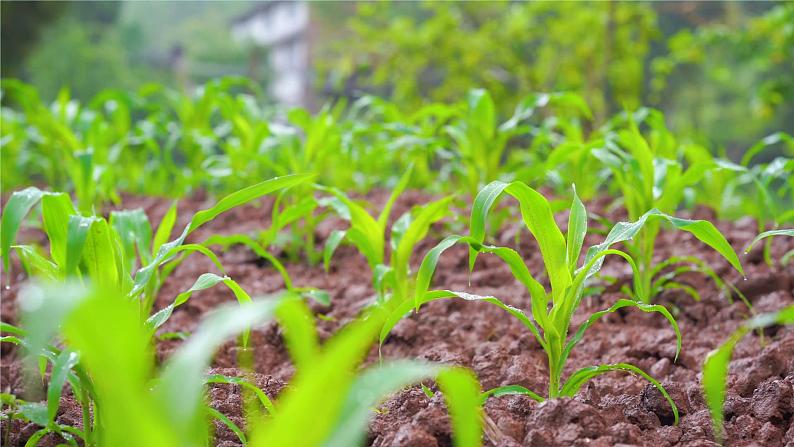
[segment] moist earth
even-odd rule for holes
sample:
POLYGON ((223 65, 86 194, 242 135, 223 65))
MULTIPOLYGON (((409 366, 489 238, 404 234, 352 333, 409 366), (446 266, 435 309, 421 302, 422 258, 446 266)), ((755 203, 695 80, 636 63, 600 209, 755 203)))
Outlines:
MULTIPOLYGON (((590 382, 574 397, 538 403, 525 396, 491 397, 485 405, 485 445, 514 446, 598 445, 715 446, 709 413, 702 394, 700 372, 705 355, 726 339, 752 313, 735 293, 727 293, 702 275, 686 274, 677 279, 697 289, 700 301, 681 291, 668 291, 655 298, 676 316, 684 340, 681 355, 675 359, 675 333, 661 315, 621 309, 591 326, 571 355, 565 375, 584 366, 622 362, 633 363, 661 381, 679 408, 681 422, 674 426, 672 411, 661 394, 644 380, 624 373, 608 373, 590 382)), ((485 303, 447 300, 431 303, 398 323, 382 347, 382 358, 413 358, 464 366, 474 370, 484 390, 503 385, 521 385, 544 395, 548 386, 545 354, 522 324, 501 309, 485 303)), ((794 443, 794 327, 777 326, 746 336, 735 349, 731 365, 725 409, 727 445, 780 446, 794 443)), ((754 313, 773 311, 794 303, 794 267, 766 264, 760 245, 742 258, 746 279, 688 233, 662 232, 656 242, 656 261, 682 255, 697 255, 752 302, 754 313)), ((366 444, 379 447, 452 446, 450 420, 440 392, 430 397, 416 384, 390 396, 372 414, 366 444)), ((327 339, 374 298, 367 261, 351 246, 340 246, 327 273, 321 267, 290 261, 281 253, 295 285, 319 287, 330 293, 331 305, 311 304, 321 339, 327 339)), ((456 246, 442 255, 433 283, 434 287, 495 296, 510 305, 528 310, 528 294, 497 257, 481 255, 471 276, 468 272, 466 248, 456 246)), ((254 373, 237 369, 237 347, 232 341, 223 346, 214 359, 211 372, 229 375, 247 375, 274 400, 287 385, 294 371, 277 325, 270 323, 252 331, 254 373)), ((285 285, 274 268, 240 245, 217 253, 228 274, 253 296, 277 292, 285 285)), ((269 221, 272 201, 265 200, 227 212, 190 236, 196 242, 210 235, 260 231, 269 221)), ((228 290, 218 287, 199 292, 175 311, 159 333, 192 332, 206 312, 235 298, 228 290)), ((621 296, 619 284, 629 282, 630 271, 624 263, 608 260, 602 272, 618 279, 618 285, 610 285, 585 298, 574 319, 577 326, 592 312, 604 309, 621 296)), ((220 273, 208 260, 195 255, 178 267, 163 287, 155 306, 162 309, 204 272, 220 273)), ((542 260, 537 245, 517 218, 511 218, 491 241, 518 248, 532 272, 542 272, 542 260)), ((2 343, 1 392, 27 397, 17 347, 2 343)), ((241 390, 235 385, 211 385, 208 395, 209 403, 242 427, 241 390)), ((758 227, 751 219, 716 223, 738 253, 755 236, 758 227)), ((37 429, 34 424, 2 420, 3 446, 22 446, 37 429)), ((24 276, 16 262, 11 287, 3 291, 2 321, 17 324, 16 296, 24 276)), ((171 204, 163 199, 126 197, 125 208, 142 207, 156 223, 171 204)), ((58 423, 81 426, 81 410, 68 391, 63 394, 58 423)), ((180 202, 180 230, 194 211, 212 205, 206 197, 196 196, 180 202)), ((393 217, 430 199, 424 194, 409 191, 396 204, 393 217)), ((414 265, 448 231, 439 223, 415 252, 414 265)), ((241 445, 236 435, 223 424, 215 422, 215 443, 219 446, 241 445)), ((178 339, 157 340, 157 359, 162 362, 183 343, 178 339)), ((330 218, 319 225, 316 236, 319 241, 346 224, 330 218)), ((772 239, 773 260, 794 248, 791 238, 772 239)), ((376 206, 384 203, 388 194, 376 191, 366 198, 376 206)), ((590 213, 610 208, 605 200, 588 203, 590 213)), ((20 238, 42 242, 41 234, 25 229, 20 238)), ((604 238, 595 231, 587 236, 585 247, 599 242, 604 238)), ((697 209, 691 217, 716 219, 707 209, 697 209)), ((57 445, 61 440, 50 434, 39 445, 57 445)), ((377 349, 373 348, 364 364, 378 362, 377 349)), ((620 213, 604 212, 613 221, 626 220, 620 213)), ((465 221, 446 222, 452 228, 464 228, 465 221)), ((563 228, 568 218, 563 212, 558 221, 563 228)), ((423 384, 438 392, 432 380, 423 384)), ((456 214, 468 216, 463 208, 456 214)))

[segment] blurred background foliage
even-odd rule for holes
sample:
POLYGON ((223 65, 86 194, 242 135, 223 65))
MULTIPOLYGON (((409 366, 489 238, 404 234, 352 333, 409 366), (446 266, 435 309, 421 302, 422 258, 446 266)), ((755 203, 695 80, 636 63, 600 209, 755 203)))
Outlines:
MULTIPOLYGON (((409 109, 434 101, 458 101, 474 86, 490 90, 501 117, 509 117, 519 99, 532 92, 572 91, 583 95, 593 111, 596 126, 617 112, 645 105, 662 109, 672 130, 725 151, 734 158, 758 139, 777 130, 791 131, 794 118, 794 3, 788 2, 425 2, 323 2, 311 4, 311 63, 316 107, 331 100, 377 94, 409 109)), ((248 44, 232 39, 231 22, 262 2, 2 2, 2 77, 19 78, 35 86, 44 100, 53 100, 66 87, 73 98, 86 102, 105 88, 136 89, 152 81, 183 91, 220 76, 247 75, 265 91, 271 79, 267 59, 248 44)))

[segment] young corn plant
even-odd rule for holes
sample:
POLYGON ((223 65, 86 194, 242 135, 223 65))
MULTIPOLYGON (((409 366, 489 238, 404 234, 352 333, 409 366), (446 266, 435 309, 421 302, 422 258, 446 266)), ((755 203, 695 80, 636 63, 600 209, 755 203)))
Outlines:
POLYGON ((676 358, 681 349, 681 335, 676 321, 665 307, 628 299, 620 299, 607 309, 594 313, 571 334, 571 320, 581 301, 587 280, 599 271, 606 256, 619 256, 627 262, 633 271, 635 281, 641 280, 634 257, 610 246, 635 236, 648 219, 667 217, 651 212, 635 223, 621 223, 615 226, 605 241, 588 249, 583 263, 579 264, 580 253, 587 230, 587 214, 584 206, 574 192, 566 236, 557 226, 548 199, 522 182, 505 183, 496 181, 489 184, 477 195, 472 210, 469 236, 450 235, 428 252, 423 260, 418 273, 415 299, 404 303, 391 313, 381 331, 380 342, 383 343, 394 325, 410 311, 433 300, 453 298, 490 303, 504 309, 524 324, 548 355, 549 387, 545 397, 535 392, 519 386, 493 389, 485 393, 483 397, 513 393, 524 393, 539 401, 565 396, 573 396, 588 380, 610 371, 626 371, 641 376, 653 384, 669 402, 677 419, 677 409, 662 385, 638 367, 628 363, 619 363, 586 367, 573 372, 563 381, 563 372, 570 353, 583 337, 586 330, 603 316, 622 308, 633 307, 645 312, 659 313, 667 319, 676 333, 676 358), (456 243, 466 243, 470 250, 470 269, 474 266, 478 253, 491 253, 505 261, 512 273, 526 288, 530 296, 529 313, 505 304, 499 298, 478 296, 463 292, 444 290, 428 290, 440 255, 456 243), (519 203, 523 221, 538 243, 551 289, 547 290, 529 271, 520 255, 512 248, 485 245, 485 225, 490 209, 503 192, 513 196, 519 203))
MULTIPOLYGON (((178 238, 167 242, 176 220, 176 209, 173 205, 163 218, 153 238, 150 223, 142 210, 111 212, 109 220, 95 216, 84 217, 75 211, 68 194, 45 192, 33 187, 12 194, 5 208, 0 225, 2 233, 2 253, 4 265, 10 278, 10 250, 16 249, 31 276, 53 280, 62 280, 69 277, 86 278, 99 285, 115 287, 140 303, 141 317, 145 319, 150 316, 159 289, 176 266, 190 253, 200 253, 206 256, 224 273, 223 268, 216 256, 203 245, 184 243, 188 235, 220 214, 264 195, 310 180, 312 175, 300 174, 271 179, 235 192, 223 198, 212 207, 195 213, 178 238), (43 227, 50 244, 50 256, 46 257, 31 246, 14 246, 15 235, 25 217, 39 201, 41 205, 43 227)), ((232 284, 226 278, 222 278, 226 285, 232 284)))
POLYGON ((661 225, 665 220, 675 229, 691 232, 700 240, 720 253, 739 273, 743 274, 743 269, 733 249, 711 223, 701 220, 690 220, 671 216, 684 198, 686 190, 699 182, 707 171, 713 168, 713 162, 707 161, 695 162, 685 169, 677 159, 675 143, 668 131, 660 123, 653 126, 650 142, 643 137, 633 119, 629 117, 628 128, 615 131, 612 136, 605 139, 604 148, 593 150, 593 154, 612 171, 615 182, 622 192, 622 199, 630 220, 644 223, 632 241, 623 242, 627 250, 637 262, 639 273, 639 281, 635 282, 633 295, 647 304, 664 289, 679 289, 699 299, 698 292, 693 288, 673 280, 668 276, 660 276, 665 268, 675 267, 673 271, 674 275, 689 271, 700 272, 713 279, 718 277, 710 267, 692 257, 672 257, 654 266, 654 251, 657 236, 662 229, 661 225), (651 216, 659 216, 663 219, 647 219, 651 216))
MULTIPOLYGON (((748 253, 753 247, 757 243, 765 239, 769 241, 776 236, 783 236, 794 237, 794 229, 777 229, 763 232, 756 236, 746 248, 744 253, 748 253)), ((786 266, 794 256, 794 249, 793 249, 783 254, 779 260, 780 265, 786 266)), ((768 265, 772 265, 770 260, 768 265)))
POLYGON ((365 256, 373 275, 373 284, 380 302, 399 303, 411 298, 414 285, 414 278, 410 269, 410 259, 415 247, 426 235, 432 224, 447 216, 452 197, 446 197, 415 208, 399 217, 391 228, 389 252, 386 246, 386 233, 388 221, 394 203, 407 186, 411 176, 410 168, 402 177, 390 196, 377 218, 369 214, 364 207, 351 200, 344 192, 334 188, 322 188, 333 194, 334 198, 325 202, 343 218, 350 222, 349 230, 335 231, 329 236, 324 252, 324 264, 327 271, 334 252, 343 239, 349 241, 365 256))
POLYGON ((389 362, 358 372, 358 366, 368 351, 385 316, 384 309, 372 308, 320 347, 310 311, 299 298, 289 293, 216 310, 158 371, 152 361, 149 329, 138 317, 137 305, 120 292, 106 289, 91 290, 76 284, 63 283, 32 286, 24 292, 23 329, 5 326, 2 331, 13 333, 1 341, 21 344, 27 353, 28 364, 35 365, 42 356, 53 364, 46 402, 19 402, 19 417, 43 426, 34 436, 33 443, 48 433, 57 433, 71 445, 96 445, 209 446, 211 430, 208 421, 213 418, 228 426, 244 445, 303 445, 307 446, 362 445, 370 409, 389 394, 418 381, 434 377, 444 393, 451 415, 455 445, 463 447, 480 446, 481 433, 479 387, 473 375, 465 369, 411 361, 389 362), (292 385, 276 403, 244 378, 205 374, 214 353, 228 338, 270 319, 277 319, 285 328, 287 345, 298 370, 292 385), (209 406, 204 398, 206 385, 214 383, 238 384, 255 395, 255 409, 248 409, 246 430, 238 426, 220 411, 209 406), (82 426, 64 426, 53 421, 67 380, 75 394, 84 394, 82 426), (65 348, 52 355, 56 339, 65 348), (325 399, 317 400, 318 393, 323 393, 325 399), (305 431, 306 423, 314 429, 305 431))
POLYGON ((566 105, 577 109, 582 116, 590 116, 589 108, 578 95, 563 93, 530 95, 519 103, 512 117, 503 123, 498 125, 495 104, 489 92, 481 89, 475 89, 468 92, 466 97, 465 108, 460 117, 444 128, 454 143, 457 150, 457 170, 471 195, 475 195, 478 189, 488 182, 499 179, 501 175, 512 170, 505 168, 506 151, 509 141, 513 138, 529 134, 537 130, 526 123, 538 109, 550 104, 559 105, 566 105))
POLYGON ((776 312, 758 315, 748 320, 723 343, 713 351, 709 353, 704 362, 702 376, 702 384, 707 403, 712 417, 714 437, 720 444, 725 440, 723 407, 725 402, 728 372, 733 351, 738 342, 746 335, 754 330, 776 325, 794 325, 794 305, 790 305, 776 312))

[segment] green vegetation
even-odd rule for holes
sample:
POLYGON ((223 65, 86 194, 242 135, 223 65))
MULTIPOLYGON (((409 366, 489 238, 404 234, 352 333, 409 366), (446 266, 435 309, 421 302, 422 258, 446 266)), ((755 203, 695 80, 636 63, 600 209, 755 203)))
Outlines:
MULTIPOLYGON (((572 318, 582 299, 586 279, 598 272, 605 256, 616 255, 625 259, 632 268, 636 282, 640 280, 635 261, 629 254, 609 247, 614 243, 628 239, 638 232, 649 216, 631 224, 619 224, 610 233, 605 242, 589 249, 583 265, 577 266, 587 228, 587 214, 584 206, 575 193, 569 217, 567 238, 557 226, 548 201, 539 193, 522 182, 507 183, 493 182, 480 191, 474 202, 470 225, 471 236, 449 236, 428 253, 420 266, 415 303, 410 302, 395 310, 381 334, 381 343, 396 322, 412 307, 419 309, 420 305, 434 300, 455 297, 488 302, 505 310, 521 321, 531 332, 548 356, 549 374, 548 398, 575 395, 587 380, 609 371, 628 371, 645 377, 659 389, 671 405, 677 422, 678 412, 674 403, 660 384, 634 365, 623 363, 583 368, 572 373, 566 381, 562 382, 562 374, 570 352, 582 338, 586 329, 604 315, 625 307, 636 307, 645 312, 658 312, 667 318, 677 334, 676 358, 681 348, 681 336, 674 318, 663 306, 646 304, 622 298, 608 309, 591 315, 572 337, 568 337, 572 318), (513 275, 529 291, 531 307, 529 317, 522 311, 507 305, 495 297, 479 297, 464 292, 442 291, 427 291, 436 265, 442 252, 458 242, 465 243, 470 247, 470 268, 474 267, 477 255, 481 253, 493 253, 508 264, 513 275), (550 293, 533 276, 518 253, 511 248, 485 245, 485 223, 490 209, 502 192, 506 192, 518 200, 525 225, 538 242, 551 287, 550 293)), ((542 397, 535 392, 510 386, 510 393, 522 392, 542 401, 542 397)), ((487 393, 501 395, 507 390, 495 389, 487 393)))
POLYGON ((709 409, 711 413, 715 438, 719 441, 724 440, 723 419, 723 406, 725 401, 727 381, 731 357, 736 344, 746 335, 756 329, 760 329, 775 325, 794 325, 794 306, 789 306, 776 312, 758 315, 748 320, 722 344, 708 355, 703 365, 703 387, 709 409))
POLYGON ((794 323, 794 306, 758 315, 742 281, 763 272, 786 283, 794 254, 793 4, 720 4, 514 2, 312 4, 311 45, 319 79, 309 107, 283 108, 270 100, 265 50, 225 41, 230 19, 248 10, 244 3, 3 5, 3 52, 9 59, 0 82, 0 218, 4 297, 17 311, 0 322, 6 358, 23 366, 25 391, 0 394, 0 426, 26 425, 25 446, 54 441, 70 446, 213 446, 217 426, 246 446, 360 446, 371 440, 367 423, 396 392, 438 403, 450 417, 434 434, 442 445, 499 444, 488 399, 514 394, 522 404, 574 397, 605 372, 630 372, 669 403, 664 423, 679 423, 670 381, 680 374, 650 374, 640 355, 582 363, 577 356, 605 319, 635 324, 633 309, 658 320, 674 337, 652 355, 676 362, 691 322, 710 321, 711 315, 691 315, 684 302, 742 299, 717 315, 754 315, 705 359, 701 378, 717 441, 731 440, 723 430, 727 377, 734 346, 754 329, 794 323), (413 314, 435 319, 431 302, 496 305, 520 322, 546 361, 548 390, 531 390, 511 379, 483 391, 477 362, 464 356, 456 364, 393 357, 403 341, 422 358, 424 332, 441 335, 431 323, 402 340, 397 325, 413 314), (523 287, 517 297, 440 285, 451 278, 435 270, 466 270, 472 279, 476 267, 492 260, 523 287), (262 332, 251 332, 266 325, 284 364, 278 396, 256 384, 262 332), (206 314, 195 329, 179 319, 195 309, 200 292, 216 288, 236 300, 206 314), (241 417, 211 403, 218 386, 239 391, 241 417), (231 352, 236 374, 208 372, 231 352), (245 225, 223 227, 238 214, 259 209, 245 225), (79 408, 79 422, 63 417, 67 402, 79 408), (322 39, 329 32, 348 35, 343 46, 322 39), (365 271, 364 284, 337 285, 365 271))

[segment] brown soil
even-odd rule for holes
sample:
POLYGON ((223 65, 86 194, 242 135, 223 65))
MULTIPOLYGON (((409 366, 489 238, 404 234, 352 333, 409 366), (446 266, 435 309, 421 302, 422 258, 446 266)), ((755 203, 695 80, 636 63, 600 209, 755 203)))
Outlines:
MULTIPOLYGON (((695 274, 681 278, 701 292, 700 303, 683 293, 666 292, 656 299, 675 313, 683 335, 683 351, 674 363, 675 335, 663 317, 630 310, 613 313, 591 327, 571 356, 565 374, 584 366, 630 361, 663 382, 681 412, 680 424, 673 425, 672 413, 661 395, 643 380, 616 372, 594 379, 573 399, 559 399, 539 404, 523 396, 492 398, 486 403, 486 445, 507 446, 599 445, 714 446, 710 418, 702 395, 699 376, 703 359, 749 316, 748 308, 738 300, 731 302, 712 283, 695 274)), ((397 325, 382 348, 383 358, 416 358, 467 366, 477 374, 483 389, 518 383, 544 395, 548 384, 545 354, 525 328, 502 310, 488 304, 448 300, 429 304, 397 325)), ((728 445, 794 446, 794 327, 773 327, 765 332, 763 346, 757 333, 749 335, 737 345, 731 367, 726 410, 728 445)), ((428 398, 417 385, 392 395, 373 416, 367 441, 371 446, 451 446, 450 424, 442 396, 428 398)), ((767 267, 758 249, 742 257, 748 278, 744 281, 725 261, 685 233, 663 233, 658 240, 656 255, 660 260, 671 256, 697 254, 730 283, 742 290, 758 312, 772 311, 794 303, 794 267, 767 267)), ((323 340, 353 318, 374 295, 366 262, 352 247, 342 246, 337 252, 328 275, 320 268, 289 262, 288 271, 297 285, 327 289, 332 299, 330 307, 312 303, 312 309, 325 317, 316 321, 323 340)), ((433 286, 495 296, 518 308, 528 307, 528 295, 497 257, 481 256, 469 283, 465 248, 455 247, 442 256, 433 286)), ((252 336, 257 384, 275 400, 294 372, 275 323, 255 330, 252 336)), ((284 286, 278 274, 245 248, 236 247, 219 256, 228 273, 252 295, 276 292, 284 286)), ((193 331, 205 312, 235 297, 221 287, 196 293, 162 328, 161 332, 193 331)), ((230 211, 192 236, 197 241, 210 234, 254 231, 269 223, 269 202, 230 211)), ((210 262, 196 255, 179 267, 163 287, 156 306, 163 307, 204 272, 217 272, 210 262)), ((519 248, 532 272, 541 272, 542 260, 535 243, 515 219, 492 242, 513 246, 517 232, 521 236, 519 248)), ((216 385, 208 392, 211 405, 242 425, 240 390, 231 385, 216 385)), ((1 375, 3 392, 24 395, 16 348, 3 344, 1 375)), ((755 236, 755 224, 748 219, 733 223, 721 222, 719 226, 737 251, 755 236)), ((591 312, 606 308, 621 295, 613 287, 601 294, 585 298, 576 316, 577 325, 591 312)), ((3 445, 22 445, 35 430, 34 425, 3 422, 3 445)), ((235 345, 230 342, 219 351, 212 367, 227 375, 237 375, 235 345)), ((126 207, 143 206, 151 217, 158 220, 170 203, 155 199, 128 199, 126 207)), ((17 281, 2 295, 2 321, 15 323, 17 281)), ((63 398, 59 421, 80 426, 80 410, 69 395, 63 398)), ((193 198, 180 204, 182 225, 193 211, 209 204, 204 198, 193 198)), ((216 445, 238 445, 237 437, 224 426, 216 423, 216 445)), ((393 216, 426 199, 419 193, 407 193, 398 203, 393 216)), ((627 280, 629 269, 621 262, 609 261, 602 272, 627 280)), ((440 224, 417 250, 415 262, 444 234, 440 224)), ((158 359, 167 358, 182 342, 173 340, 157 342, 158 359)), ((794 247, 790 239, 776 238, 772 246, 775 259, 794 247)), ((318 239, 323 239, 342 223, 331 219, 317 228, 318 239)), ((591 233, 584 245, 598 243, 604 237, 591 233)), ((385 202, 385 194, 373 194, 370 198, 376 205, 385 202)), ((377 361, 375 349, 366 362, 377 361)), ((43 444, 58 443, 54 436, 43 444)), ((700 210, 697 216, 713 218, 700 210)), ((593 211, 604 203, 593 203, 593 211)))

